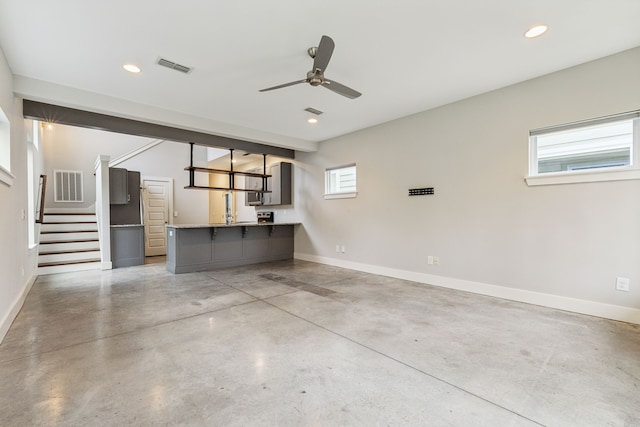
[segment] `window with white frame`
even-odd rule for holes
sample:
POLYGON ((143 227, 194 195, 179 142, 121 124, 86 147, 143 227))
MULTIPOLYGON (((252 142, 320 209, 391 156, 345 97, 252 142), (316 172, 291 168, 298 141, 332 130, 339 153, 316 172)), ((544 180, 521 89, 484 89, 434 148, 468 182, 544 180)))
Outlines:
POLYGON ((10 122, 2 109, 0 107, 0 180, 11 187, 15 178, 11 173, 11 159, 10 146, 11 142, 10 135, 10 122))
POLYGON ((345 198, 356 197, 357 194, 356 189, 356 165, 353 164, 331 168, 327 168, 325 171, 325 199, 340 198, 345 198))
POLYGON ((529 185, 538 185, 630 179, 640 179, 640 170, 638 158, 640 135, 640 112, 636 111, 622 114, 529 131, 530 156, 529 175, 526 180, 529 185))
MULTIPOLYGON (((34 248, 37 244, 37 236, 38 226, 36 222, 36 211, 37 199, 40 195, 38 191, 39 187, 39 181, 35 171, 35 157, 40 145, 40 122, 36 120, 31 120, 31 128, 27 135, 27 179, 28 199, 27 208, 29 227, 28 226, 29 248, 34 248)), ((29 124, 29 120, 24 120, 29 124)))

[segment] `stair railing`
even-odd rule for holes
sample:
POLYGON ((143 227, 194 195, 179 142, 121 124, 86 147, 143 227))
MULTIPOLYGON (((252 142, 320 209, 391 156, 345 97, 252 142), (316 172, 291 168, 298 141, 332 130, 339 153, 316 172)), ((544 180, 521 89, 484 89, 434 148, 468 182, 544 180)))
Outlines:
POLYGON ((47 176, 41 174, 39 180, 39 197, 37 200, 35 216, 36 217, 35 222, 38 223, 43 223, 44 215, 44 204, 46 188, 47 176))

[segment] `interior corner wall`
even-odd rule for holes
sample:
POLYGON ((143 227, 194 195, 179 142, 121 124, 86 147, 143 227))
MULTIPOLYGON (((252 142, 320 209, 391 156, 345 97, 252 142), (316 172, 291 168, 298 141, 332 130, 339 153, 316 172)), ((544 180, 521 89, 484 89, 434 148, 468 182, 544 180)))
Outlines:
POLYGON ((624 52, 321 143, 318 153, 296 153, 300 174, 296 179, 296 210, 303 223, 296 235, 296 257, 346 266, 374 267, 430 279, 433 284, 470 283, 469 290, 502 289, 497 295, 538 295, 627 309, 640 324, 640 180, 528 187, 523 178, 528 174, 528 131, 532 129, 640 109, 640 47, 624 52), (358 198, 330 200, 323 199, 325 168, 356 162, 358 198), (408 188, 435 187, 435 195, 408 197, 408 188), (616 276, 630 277, 630 292, 615 291, 616 276), (427 256, 439 256, 440 265, 428 265, 427 256), (336 253, 336 245, 345 246, 346 253, 336 253))
MULTIPOLYGON (((5 336, 12 322, 22 306, 27 293, 36 276, 37 249, 29 249, 27 210, 27 147, 24 129, 25 124, 22 115, 22 104, 20 99, 14 97, 12 73, 1 50, 0 51, 0 105, 10 121, 10 138, 11 172, 16 178, 11 186, 0 182, 0 343, 5 336)), ((40 169, 33 172, 40 175, 40 169)))

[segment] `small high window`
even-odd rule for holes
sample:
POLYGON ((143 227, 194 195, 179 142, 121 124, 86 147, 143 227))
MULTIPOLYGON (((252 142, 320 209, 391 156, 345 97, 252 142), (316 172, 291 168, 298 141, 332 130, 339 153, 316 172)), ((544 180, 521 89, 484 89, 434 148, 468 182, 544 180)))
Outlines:
POLYGON ((530 162, 528 184, 535 185, 629 179, 640 179, 640 169, 638 163, 638 148, 640 136, 639 126, 639 112, 623 114, 530 131, 530 162))
POLYGON ((325 172, 325 199, 340 198, 349 198, 356 197, 356 165, 353 164, 331 168, 327 168, 325 172))

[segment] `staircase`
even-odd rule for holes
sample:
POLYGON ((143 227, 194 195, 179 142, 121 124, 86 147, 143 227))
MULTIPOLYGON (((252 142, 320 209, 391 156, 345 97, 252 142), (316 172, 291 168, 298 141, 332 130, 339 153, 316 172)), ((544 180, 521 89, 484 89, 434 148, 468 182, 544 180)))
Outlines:
POLYGON ((45 211, 40 230, 39 252, 38 259, 38 275, 96 269, 101 269, 101 259, 96 214, 88 212, 57 211, 45 211))

